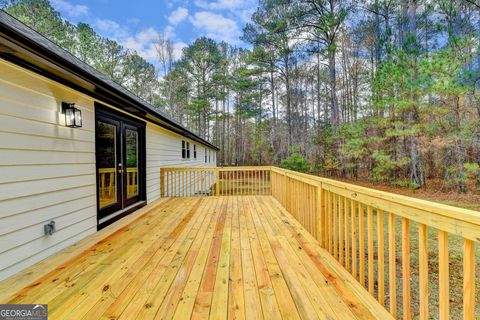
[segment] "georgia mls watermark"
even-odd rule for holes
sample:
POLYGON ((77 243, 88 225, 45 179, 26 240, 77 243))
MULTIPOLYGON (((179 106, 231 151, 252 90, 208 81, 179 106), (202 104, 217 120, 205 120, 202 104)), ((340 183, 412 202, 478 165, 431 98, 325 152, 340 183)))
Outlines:
POLYGON ((0 320, 48 320, 48 305, 44 304, 0 304, 0 320))

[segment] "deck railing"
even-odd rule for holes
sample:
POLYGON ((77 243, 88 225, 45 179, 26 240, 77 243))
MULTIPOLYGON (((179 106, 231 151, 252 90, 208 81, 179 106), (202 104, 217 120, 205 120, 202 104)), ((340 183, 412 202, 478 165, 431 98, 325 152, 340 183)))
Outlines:
POLYGON ((271 195, 270 180, 271 167, 230 167, 226 168, 216 167, 206 167, 194 168, 162 168, 160 173, 161 181, 161 195, 171 197, 202 196, 258 195, 271 195))
MULTIPOLYGON (((116 177, 116 168, 100 168, 98 171, 100 197, 105 198, 114 197, 116 192, 116 185, 115 181, 116 177)), ((126 178, 127 189, 129 194, 135 194, 138 188, 137 175, 137 168, 128 167, 126 170, 127 175, 126 178)))
POLYGON ((439 319, 450 319, 450 292, 449 281, 454 277, 463 277, 463 319, 472 319, 476 318, 475 309, 476 260, 475 245, 480 239, 480 213, 473 211, 371 189, 333 180, 273 167, 236 167, 230 168, 162 168, 161 178, 162 196, 175 196, 202 195, 198 190, 208 190, 203 195, 272 195, 318 240, 321 246, 327 250, 395 317, 402 316, 405 320, 417 316, 421 319, 427 319, 433 305, 438 304, 439 319), (449 237, 459 237, 463 243, 461 274, 450 274, 449 256, 449 237), (438 268, 427 253, 433 230, 437 248, 438 268), (430 277, 433 266, 438 269, 438 283, 433 286, 430 277), (438 301, 433 301, 429 294, 434 286, 437 291, 438 301), (412 300, 417 308, 412 313, 412 300), (413 260, 417 261, 412 274, 413 260), (412 239, 415 239, 415 248, 412 248, 412 239), (187 181, 195 181, 190 186, 187 181))
MULTIPOLYGON (((438 315, 440 319, 450 319, 449 257, 448 236, 460 236, 463 240, 463 319, 475 319, 475 264, 475 244, 480 238, 480 213, 473 211, 362 187, 329 179, 303 174, 278 168, 272 168, 272 194, 320 243, 326 249, 386 308, 386 295, 388 295, 388 309, 395 318, 401 312, 404 319, 410 319, 412 315, 412 296, 418 303, 419 308, 415 313, 422 319, 429 319, 429 309, 433 302, 429 297, 429 275, 431 267, 428 254, 428 232, 433 230, 437 233, 438 249, 438 315), (411 260, 414 253, 418 258, 418 288, 415 293, 412 289, 412 277, 411 260), (400 255, 402 286, 400 292, 402 299, 397 303, 397 248, 401 251, 400 255), (411 252, 411 225, 415 227, 418 238, 418 250, 411 252), (401 230, 401 246, 397 245, 396 229, 400 223, 401 230)), ((454 277, 462 276, 456 273, 454 277)))

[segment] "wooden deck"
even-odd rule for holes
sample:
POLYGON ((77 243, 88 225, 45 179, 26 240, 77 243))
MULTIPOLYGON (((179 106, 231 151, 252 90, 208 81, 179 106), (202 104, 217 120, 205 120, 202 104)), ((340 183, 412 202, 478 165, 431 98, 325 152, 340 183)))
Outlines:
POLYGON ((390 315, 329 253, 320 247, 315 239, 271 196, 233 196, 223 197, 171 198, 152 206, 146 214, 59 266, 52 265, 52 270, 40 279, 22 289, 4 303, 48 303, 50 319, 190 319, 228 319, 282 318, 295 319, 389 319, 390 315))

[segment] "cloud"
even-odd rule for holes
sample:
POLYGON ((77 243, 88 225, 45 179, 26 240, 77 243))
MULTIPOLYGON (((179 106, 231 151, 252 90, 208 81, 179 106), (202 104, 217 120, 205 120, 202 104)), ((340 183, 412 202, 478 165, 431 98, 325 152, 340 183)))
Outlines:
POLYGON ((132 32, 129 28, 121 25, 114 21, 106 19, 96 19, 94 23, 95 28, 100 34, 116 41, 126 49, 133 50, 137 52, 141 56, 148 61, 155 63, 157 58, 155 50, 155 42, 157 41, 158 35, 157 30, 152 27, 140 30, 136 33, 132 32))
POLYGON ((184 48, 188 46, 187 44, 181 41, 173 43, 173 55, 175 60, 179 60, 181 58, 182 54, 184 48))
POLYGON ((187 9, 183 7, 179 7, 171 13, 168 19, 169 23, 173 25, 177 25, 179 23, 183 21, 187 18, 189 13, 188 9, 187 9))
POLYGON ((65 0, 51 0, 50 2, 55 9, 67 15, 71 18, 78 18, 87 16, 89 13, 89 9, 87 6, 83 5, 79 5, 73 4, 65 0))
POLYGON ((128 36, 130 33, 128 29, 124 27, 123 27, 116 22, 111 20, 105 19, 96 19, 94 23, 94 25, 98 31, 102 34, 112 38, 117 41, 128 36))
POLYGON ((131 18, 127 19, 127 22, 134 25, 139 24, 141 21, 141 19, 137 18, 133 17, 135 18, 131 18))
POLYGON ((242 24, 246 23, 251 21, 251 16, 255 11, 258 5, 258 0, 217 0, 213 1, 199 0, 195 0, 194 2, 196 6, 202 9, 210 11, 221 12, 225 13, 230 18, 235 20, 242 24))
POLYGON ((210 2, 203 0, 196 0, 195 5, 203 9, 212 10, 232 10, 232 11, 239 8, 243 8, 246 1, 242 0, 221 0, 210 2))
POLYGON ((120 42, 125 48, 136 51, 142 57, 149 61, 155 61, 156 57, 155 43, 158 37, 158 32, 154 28, 150 27, 150 28, 145 29, 132 36, 130 36, 123 40, 120 40, 120 42))
POLYGON ((218 41, 224 41, 228 42, 232 44, 237 44, 239 41, 239 28, 237 24, 234 20, 227 18, 220 14, 213 13, 208 11, 202 11, 196 13, 190 17, 190 21, 195 28, 206 35, 206 36, 218 41))
POLYGON ((170 39, 175 39, 177 37, 174 26, 169 25, 167 26, 166 26, 163 32, 166 37, 170 39))

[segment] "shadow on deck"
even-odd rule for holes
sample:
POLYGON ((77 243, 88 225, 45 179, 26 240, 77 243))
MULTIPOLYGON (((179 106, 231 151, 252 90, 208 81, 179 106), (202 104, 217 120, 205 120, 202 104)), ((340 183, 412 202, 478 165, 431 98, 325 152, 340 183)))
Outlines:
POLYGON ((68 318, 75 319, 172 319, 205 318, 224 319, 228 318, 251 319, 257 318, 348 319, 386 319, 392 316, 295 220, 272 196, 227 196, 220 197, 168 198, 150 206, 141 217, 82 251, 67 262, 57 265, 53 259, 48 273, 33 283, 26 286, 4 302, 13 303, 48 303, 50 319, 68 318))

